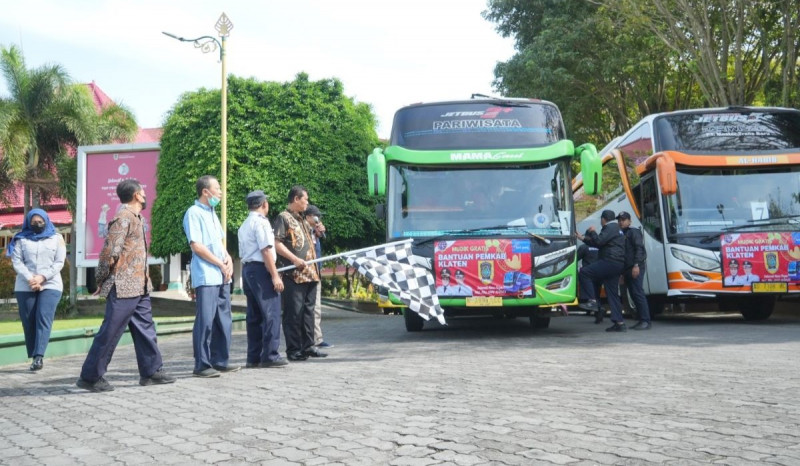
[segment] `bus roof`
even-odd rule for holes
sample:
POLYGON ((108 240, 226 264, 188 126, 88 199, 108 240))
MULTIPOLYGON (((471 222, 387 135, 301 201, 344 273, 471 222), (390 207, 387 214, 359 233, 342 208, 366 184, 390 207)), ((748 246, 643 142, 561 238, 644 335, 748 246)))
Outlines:
POLYGON ((424 106, 449 105, 456 104, 485 103, 494 103, 498 104, 509 103, 516 103, 514 104, 525 103, 551 105, 556 106, 556 104, 552 102, 540 99, 526 98, 502 97, 494 97, 486 98, 482 97, 480 98, 457 100, 423 102, 419 102, 407 105, 397 110, 397 112, 410 108, 414 108, 424 106))

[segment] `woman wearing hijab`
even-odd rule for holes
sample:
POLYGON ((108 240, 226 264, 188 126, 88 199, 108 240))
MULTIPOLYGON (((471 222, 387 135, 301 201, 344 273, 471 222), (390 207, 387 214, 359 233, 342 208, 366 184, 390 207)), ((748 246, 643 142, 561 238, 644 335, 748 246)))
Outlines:
POLYGON ((41 209, 32 209, 26 216, 21 231, 14 236, 8 246, 7 253, 17 274, 15 286, 15 293, 17 300, 25 338, 28 356, 34 358, 29 370, 37 371, 43 368, 43 358, 48 343, 56 308, 62 294, 63 286, 60 272, 64 265, 66 254, 65 240, 55 229, 46 212, 41 209))

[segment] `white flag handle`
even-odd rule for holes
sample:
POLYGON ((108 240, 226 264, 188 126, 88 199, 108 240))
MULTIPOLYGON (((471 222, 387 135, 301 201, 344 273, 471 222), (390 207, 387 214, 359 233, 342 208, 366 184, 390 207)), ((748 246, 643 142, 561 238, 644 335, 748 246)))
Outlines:
MULTIPOLYGON (((322 262, 338 258, 369 251, 384 247, 409 243, 413 242, 414 238, 408 238, 403 240, 395 242, 383 244, 341 253, 320 258, 305 262, 308 265, 320 262, 322 262)), ((278 268, 276 272, 288 271, 297 267, 293 265, 278 268)))

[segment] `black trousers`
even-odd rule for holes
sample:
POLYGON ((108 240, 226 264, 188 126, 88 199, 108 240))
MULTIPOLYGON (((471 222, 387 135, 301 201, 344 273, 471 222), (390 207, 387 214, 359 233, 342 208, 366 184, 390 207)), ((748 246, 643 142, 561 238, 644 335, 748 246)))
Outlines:
POLYGON ((140 377, 149 377, 162 367, 162 358, 157 345, 156 329, 152 317, 150 295, 148 294, 132 298, 116 298, 116 288, 112 287, 107 299, 104 319, 82 367, 81 378, 91 383, 96 382, 105 374, 116 347, 127 327, 131 332, 137 360, 140 377))
POLYGON ((289 274, 283 274, 284 290, 281 294, 281 300, 283 313, 282 320, 286 344, 287 356, 308 350, 314 345, 314 309, 316 301, 316 290, 320 282, 297 283, 293 281, 289 274))
POLYGON ((647 301, 643 288, 643 281, 646 270, 646 266, 644 263, 640 265, 640 273, 637 278, 633 278, 631 269, 626 270, 623 274, 625 284, 628 288, 632 299, 638 312, 640 321, 650 322, 651 318, 647 301))

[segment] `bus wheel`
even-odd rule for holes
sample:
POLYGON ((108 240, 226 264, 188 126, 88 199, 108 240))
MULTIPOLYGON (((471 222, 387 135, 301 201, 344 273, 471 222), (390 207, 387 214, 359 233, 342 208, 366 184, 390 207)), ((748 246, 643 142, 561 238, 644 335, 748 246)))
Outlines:
POLYGON ((751 297, 742 303, 740 311, 746 321, 754 321, 765 320, 769 318, 773 312, 776 301, 776 297, 751 297))
POLYGON ((550 322, 550 317, 542 317, 531 315, 530 318, 530 324, 532 328, 537 329, 544 329, 549 328, 550 322))
POLYGON ((404 318, 406 330, 409 332, 418 332, 422 330, 424 325, 424 319, 411 309, 405 308, 403 311, 404 318))

